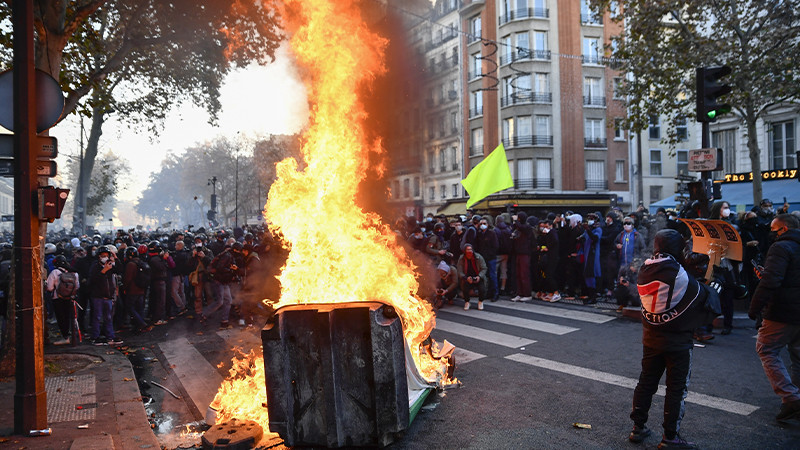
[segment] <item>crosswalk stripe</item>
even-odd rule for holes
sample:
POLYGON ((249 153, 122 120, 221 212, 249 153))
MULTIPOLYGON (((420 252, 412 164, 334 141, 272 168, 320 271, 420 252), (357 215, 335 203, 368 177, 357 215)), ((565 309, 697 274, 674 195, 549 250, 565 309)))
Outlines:
POLYGON ((511 348, 516 348, 535 343, 536 341, 515 336, 492 331, 455 322, 448 321, 437 317, 436 322, 436 329, 450 333, 499 345, 511 348))
POLYGON ((534 330, 557 335, 563 335, 580 329, 551 323, 528 319, 502 314, 486 311, 467 311, 456 309, 442 311, 448 314, 454 314, 502 324, 510 325, 527 329, 534 330))
POLYGON ((181 383, 195 405, 201 413, 205 414, 209 404, 212 402, 223 379, 217 371, 186 338, 181 338, 164 342, 158 345, 181 383))
POLYGON ((579 311, 557 307, 523 303, 515 303, 497 302, 491 304, 491 307, 533 313, 555 317, 575 320, 592 323, 603 323, 611 321, 617 318, 608 315, 579 311))
MULTIPOLYGON (((597 381, 630 389, 634 389, 638 383, 636 379, 630 378, 582 367, 522 354, 513 354, 505 357, 507 359, 529 365, 597 381)), ((757 410, 758 406, 689 391, 685 401, 688 402, 736 414, 746 416, 757 410)), ((664 385, 659 385, 657 395, 665 396, 666 389, 664 385)))
POLYGON ((459 347, 455 347, 454 354, 455 360, 457 365, 463 364, 480 359, 484 358, 487 356, 482 354, 474 352, 459 347))

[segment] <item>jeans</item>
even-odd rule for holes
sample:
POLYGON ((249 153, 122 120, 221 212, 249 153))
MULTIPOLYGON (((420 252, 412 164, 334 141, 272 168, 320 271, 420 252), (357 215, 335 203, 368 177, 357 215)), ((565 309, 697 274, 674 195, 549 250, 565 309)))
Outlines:
POLYGON ((186 297, 184 289, 183 277, 179 275, 176 275, 171 278, 171 297, 173 300, 175 307, 177 307, 178 311, 183 310, 186 306, 186 297))
POLYGON ((113 299, 97 298, 92 298, 92 322, 91 337, 95 339, 99 338, 102 324, 103 332, 106 338, 111 339, 115 337, 112 318, 113 299))
POLYGON ((206 307, 203 311, 203 315, 207 317, 219 309, 222 308, 222 315, 221 322, 228 322, 232 299, 230 288, 230 285, 221 283, 214 281, 214 285, 218 285, 217 290, 218 295, 213 303, 206 306, 206 307))
POLYGON ((685 410, 684 400, 688 392, 688 388, 691 372, 692 349, 670 352, 664 352, 655 348, 643 347, 642 370, 633 397, 633 407, 630 417, 636 426, 642 426, 646 424, 653 396, 657 391, 660 378, 666 369, 666 392, 664 404, 664 419, 662 423, 665 437, 672 440, 678 432, 685 410))
POLYGON ((756 350, 761 360, 764 371, 775 393, 781 397, 783 403, 800 400, 800 392, 797 387, 800 380, 800 325, 795 325, 764 319, 762 325, 758 332, 756 350), (781 351, 786 346, 788 350, 791 363, 791 377, 787 370, 780 355, 781 351))
POLYGON ((128 294, 125 299, 126 312, 133 320, 138 328, 143 328, 148 325, 144 319, 144 295, 142 294, 138 295, 128 294))
POLYGON ((499 295, 498 283, 497 274, 497 259, 492 259, 487 261, 486 260, 488 268, 487 272, 489 284, 489 291, 491 298, 497 299, 499 295))

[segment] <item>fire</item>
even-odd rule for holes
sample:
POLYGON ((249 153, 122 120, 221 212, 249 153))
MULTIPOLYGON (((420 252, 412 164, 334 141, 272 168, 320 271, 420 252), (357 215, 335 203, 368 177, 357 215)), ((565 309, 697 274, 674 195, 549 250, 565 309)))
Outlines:
MULTIPOLYGON (((283 293, 276 307, 304 303, 338 303, 364 301, 380 301, 393 306, 403 322, 405 338, 419 372, 431 383, 447 383, 446 368, 420 346, 435 325, 434 313, 429 303, 415 296, 418 284, 414 266, 391 230, 376 214, 364 211, 355 203, 359 184, 370 170, 380 173, 384 167, 369 167, 370 152, 383 153, 380 141, 370 142, 362 123, 367 114, 357 93, 367 92, 370 82, 385 72, 383 57, 387 41, 369 29, 363 20, 356 0, 286 0, 283 13, 284 26, 291 34, 290 44, 298 64, 302 69, 311 107, 309 126, 303 137, 302 153, 304 170, 293 157, 276 164, 277 180, 271 187, 265 212, 273 232, 281 234, 292 248, 280 278, 283 293)), ((253 419, 266 424, 266 410, 259 401, 253 401, 254 393, 264 391, 263 359, 251 358, 248 363, 261 372, 260 381, 246 380, 254 390, 243 389, 244 399, 263 409, 261 418, 255 418, 239 411, 228 413, 226 404, 235 397, 228 382, 221 388, 214 403, 222 408, 225 416, 253 419)))

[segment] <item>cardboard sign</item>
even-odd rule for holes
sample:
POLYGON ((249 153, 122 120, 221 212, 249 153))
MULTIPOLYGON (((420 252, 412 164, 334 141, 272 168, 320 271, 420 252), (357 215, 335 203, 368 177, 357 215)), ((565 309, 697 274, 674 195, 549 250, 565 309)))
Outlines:
POLYGON ((688 226, 692 233, 693 241, 693 245, 692 252, 708 254, 711 258, 711 261, 718 263, 722 257, 737 261, 741 261, 743 256, 743 248, 741 238, 739 234, 728 222, 720 220, 696 219, 678 219, 688 226))

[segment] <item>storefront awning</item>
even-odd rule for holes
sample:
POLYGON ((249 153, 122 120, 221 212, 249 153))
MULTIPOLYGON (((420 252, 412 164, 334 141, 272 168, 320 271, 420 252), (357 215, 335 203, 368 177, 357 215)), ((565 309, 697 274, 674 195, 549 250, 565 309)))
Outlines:
MULTIPOLYGON (((796 179, 787 179, 783 180, 774 180, 762 181, 762 198, 770 200, 776 209, 780 208, 783 204, 785 198, 790 205, 790 211, 800 209, 800 182, 796 179)), ((752 182, 746 182, 744 183, 721 183, 722 200, 726 201, 737 211, 745 211, 750 210, 753 206, 752 182)))
POLYGON ((444 205, 441 209, 437 210, 437 214, 443 214, 448 216, 461 215, 466 214, 466 201, 462 201, 460 202, 455 202, 444 205))

